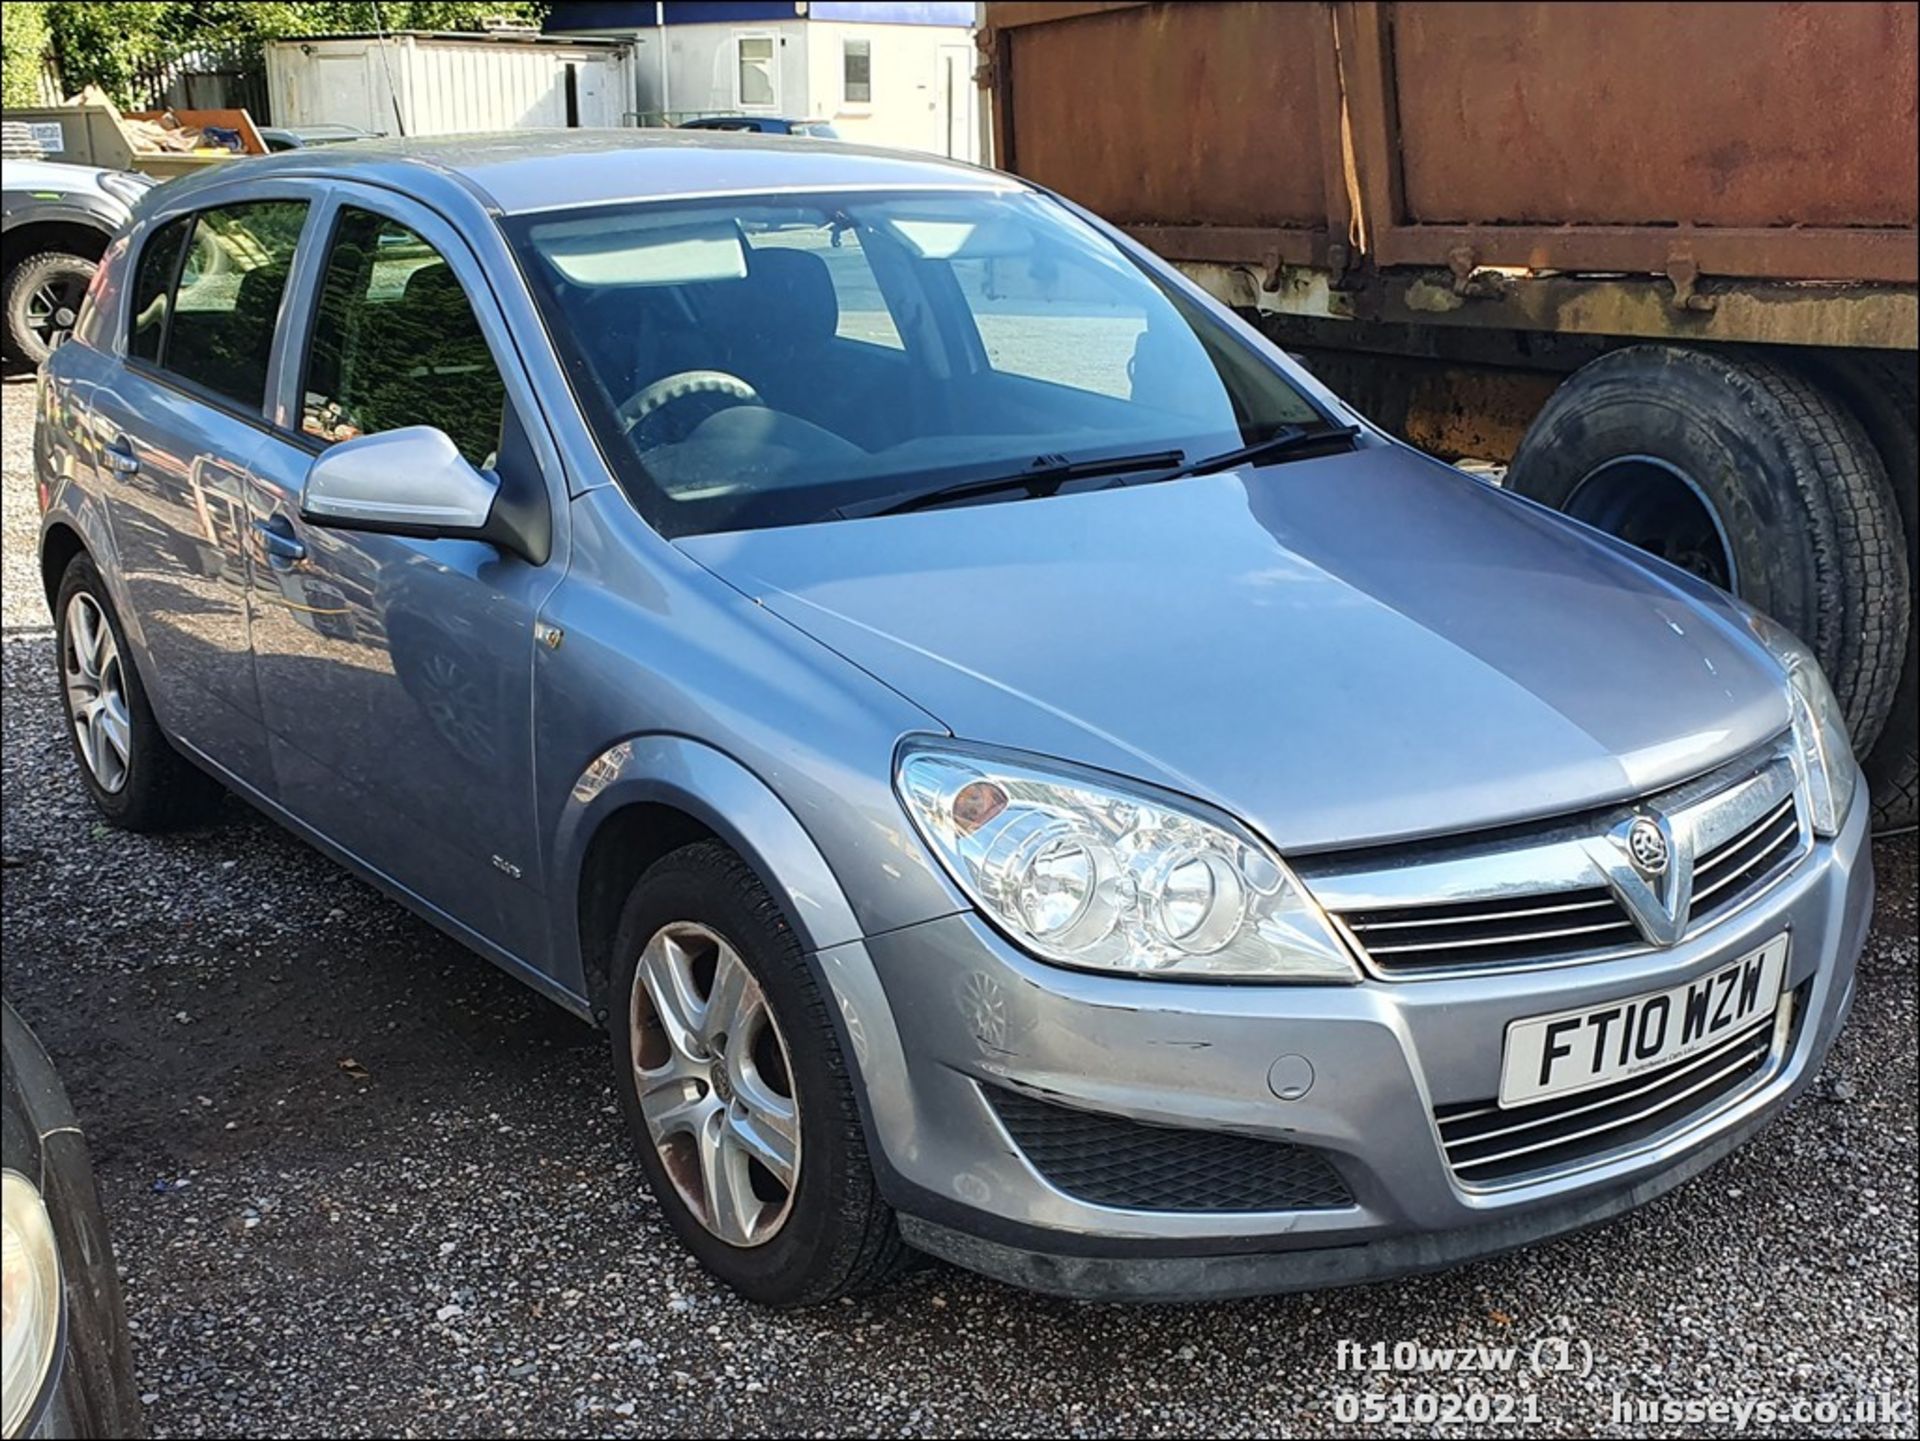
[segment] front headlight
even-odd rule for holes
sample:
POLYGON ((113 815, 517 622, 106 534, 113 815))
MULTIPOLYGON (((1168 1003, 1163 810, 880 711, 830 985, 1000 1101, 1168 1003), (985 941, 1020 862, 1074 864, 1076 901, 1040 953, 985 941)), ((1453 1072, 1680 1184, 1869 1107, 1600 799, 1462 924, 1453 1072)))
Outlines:
POLYGON ((1859 775, 1839 703, 1812 653, 1784 627, 1755 611, 1748 610, 1748 621, 1756 637, 1786 670, 1798 762, 1809 797, 1814 831, 1827 838, 1837 834, 1853 802, 1859 775))
POLYGON ((18 1436, 40 1394, 54 1359, 59 1333, 61 1302, 61 1275, 56 1243, 45 1206, 36 1187, 22 1173, 9 1169, 0 1174, 0 1197, 4 1210, 4 1274, 0 1284, 0 1356, 5 1368, 0 1387, 0 1436, 18 1436))
POLYGON ((1168 797, 991 753, 942 746, 908 748, 899 759, 895 784, 909 816, 964 892, 1020 946, 1044 959, 1076 967, 1182 979, 1354 982, 1360 977, 1351 959, 1319 908, 1275 854, 1224 819, 1207 819, 1168 797))

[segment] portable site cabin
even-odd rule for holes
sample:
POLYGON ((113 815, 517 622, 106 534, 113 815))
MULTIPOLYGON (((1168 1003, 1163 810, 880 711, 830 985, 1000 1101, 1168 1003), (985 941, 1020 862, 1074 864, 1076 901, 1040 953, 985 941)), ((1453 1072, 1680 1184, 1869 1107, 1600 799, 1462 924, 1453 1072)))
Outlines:
POLYGON ((608 127, 634 123, 631 45, 616 40, 549 36, 519 31, 470 33, 413 31, 284 39, 265 46, 271 111, 276 125, 346 124, 376 134, 426 135, 569 127, 608 127))
POLYGON ((644 125, 677 124, 691 117, 726 114, 828 122, 846 140, 974 160, 981 154, 980 101, 975 75, 979 58, 972 39, 974 6, 964 0, 663 0, 606 3, 575 0, 551 7, 542 24, 548 34, 615 36, 634 44, 635 106, 644 125))

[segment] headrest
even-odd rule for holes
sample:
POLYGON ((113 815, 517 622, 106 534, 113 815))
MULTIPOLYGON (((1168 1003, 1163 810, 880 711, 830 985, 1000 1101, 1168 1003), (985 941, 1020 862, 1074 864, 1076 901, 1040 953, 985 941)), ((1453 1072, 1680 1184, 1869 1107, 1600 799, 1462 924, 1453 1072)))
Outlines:
POLYGON ((402 302, 408 306, 433 307, 451 315, 453 306, 466 307, 466 296, 450 265, 441 260, 421 267, 409 275, 402 292, 402 302))
POLYGON ((769 247, 753 251, 748 279, 754 305, 761 310, 754 320, 755 329, 764 336, 793 346, 817 344, 833 337, 838 325, 838 301, 828 266, 820 256, 803 250, 769 247))
POLYGON ((277 309, 290 269, 288 265, 267 264, 246 271, 240 278, 234 294, 234 312, 251 317, 257 317, 277 309))

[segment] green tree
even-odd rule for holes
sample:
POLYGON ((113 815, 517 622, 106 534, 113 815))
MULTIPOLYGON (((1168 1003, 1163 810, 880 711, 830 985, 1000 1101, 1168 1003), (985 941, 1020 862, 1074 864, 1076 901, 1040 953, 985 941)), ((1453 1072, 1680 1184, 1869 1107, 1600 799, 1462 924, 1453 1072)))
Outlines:
MULTIPOLYGON (((249 0, 161 0, 157 3, 112 3, 108 0, 72 0, 55 6, 26 7, 51 10, 53 37, 64 83, 70 91, 95 83, 122 105, 144 98, 135 94, 133 80, 140 68, 199 50, 242 55, 256 54, 264 41, 289 36, 369 32, 380 28, 436 30, 478 29, 486 18, 504 16, 536 23, 548 6, 516 0, 394 0, 390 3, 253 3, 249 0)), ((9 0, 7 13, 21 7, 9 0)))
POLYGON ((0 102, 7 106, 30 105, 38 100, 38 80, 44 60, 50 52, 50 29, 46 12, 52 7, 46 3, 30 3, 26 0, 11 0, 0 7, 0 102))
POLYGON ((89 0, 72 0, 49 7, 54 47, 64 87, 69 94, 95 84, 122 105, 131 103, 130 84, 136 67, 165 53, 160 23, 172 6, 164 4, 93 3, 89 0))

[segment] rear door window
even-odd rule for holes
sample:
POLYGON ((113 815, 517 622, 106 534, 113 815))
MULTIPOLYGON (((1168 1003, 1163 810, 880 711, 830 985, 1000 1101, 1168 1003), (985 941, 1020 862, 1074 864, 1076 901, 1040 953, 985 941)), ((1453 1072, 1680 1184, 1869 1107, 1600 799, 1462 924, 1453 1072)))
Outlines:
POLYGON ((199 212, 192 218, 169 307, 160 288, 167 230, 158 233, 149 245, 136 281, 135 310, 129 355, 155 361, 162 369, 255 413, 263 410, 267 375, 280 308, 308 205, 305 201, 272 200, 243 203, 199 212))
POLYGON ((328 443, 411 425, 433 426, 450 436, 470 464, 491 467, 498 446, 505 404, 505 386, 466 293, 448 261, 417 233, 395 220, 353 207, 344 207, 328 255, 303 384, 301 430, 328 443))

